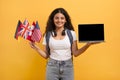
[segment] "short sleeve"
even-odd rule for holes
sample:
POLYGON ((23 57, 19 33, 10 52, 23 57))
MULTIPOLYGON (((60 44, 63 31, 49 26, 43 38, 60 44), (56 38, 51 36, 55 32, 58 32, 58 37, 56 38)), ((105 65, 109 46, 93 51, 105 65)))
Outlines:
POLYGON ((44 35, 42 44, 45 45, 46 45, 46 39, 45 35, 44 35))
POLYGON ((73 37, 73 41, 76 41, 77 39, 75 31, 73 31, 71 30, 72 35, 73 37))

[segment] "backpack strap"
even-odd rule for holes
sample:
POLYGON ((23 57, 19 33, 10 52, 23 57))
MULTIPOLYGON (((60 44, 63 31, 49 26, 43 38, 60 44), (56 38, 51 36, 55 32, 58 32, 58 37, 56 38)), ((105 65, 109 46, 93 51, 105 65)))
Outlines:
POLYGON ((45 37, 46 39, 46 49, 48 53, 49 56, 50 54, 50 50, 49 45, 49 41, 51 33, 50 31, 48 32, 47 32, 45 37))
POLYGON ((73 37, 71 31, 72 30, 67 29, 67 34, 69 38, 71 45, 71 51, 72 59, 73 61, 73 56, 72 49, 73 37))
POLYGON ((67 30, 67 34, 69 38, 71 45, 72 46, 73 41, 73 37, 71 31, 72 30, 66 29, 67 30))

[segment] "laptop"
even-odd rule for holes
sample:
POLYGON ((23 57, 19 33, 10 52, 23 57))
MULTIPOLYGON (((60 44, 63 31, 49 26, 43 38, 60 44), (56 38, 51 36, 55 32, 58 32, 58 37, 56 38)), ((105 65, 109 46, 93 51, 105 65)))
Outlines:
POLYGON ((78 27, 78 41, 81 42, 104 42, 104 24, 79 24, 78 27))

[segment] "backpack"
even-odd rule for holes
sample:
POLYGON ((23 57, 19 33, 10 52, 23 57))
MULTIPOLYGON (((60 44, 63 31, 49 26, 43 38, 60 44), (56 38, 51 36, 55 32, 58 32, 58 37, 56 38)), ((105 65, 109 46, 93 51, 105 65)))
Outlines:
MULTIPOLYGON (((50 55, 49 40, 51 33, 50 31, 46 33, 46 36, 45 37, 46 37, 46 47, 49 56, 50 55)), ((71 45, 72 46, 72 43, 73 43, 73 36, 72 36, 71 30, 68 29, 66 29, 67 32, 67 35, 68 35, 70 42, 71 45)), ((73 55, 71 51, 71 55, 73 55)), ((71 49, 71 50, 73 50, 71 49)), ((71 47, 72 48, 72 47, 71 47)))

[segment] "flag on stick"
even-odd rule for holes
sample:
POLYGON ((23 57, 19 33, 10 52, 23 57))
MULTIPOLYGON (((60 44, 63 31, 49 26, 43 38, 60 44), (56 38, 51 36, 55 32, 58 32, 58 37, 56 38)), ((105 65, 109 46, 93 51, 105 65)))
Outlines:
POLYGON ((20 25, 22 24, 20 20, 19 19, 16 30, 14 37, 14 38, 18 40, 18 35, 19 37, 18 33, 20 30, 20 25))
POLYGON ((19 19, 16 30, 14 37, 16 37, 14 38, 18 40, 19 35, 20 36, 27 40, 34 42, 38 42, 39 43, 42 37, 42 32, 41 34, 40 28, 37 20, 36 23, 34 21, 33 24, 30 26, 27 20, 25 20, 22 24, 20 20, 19 19))
POLYGON ((40 30, 40 28, 37 20, 36 23, 33 33, 31 37, 31 41, 32 40, 35 42, 40 42, 41 38, 42 38, 42 34, 40 30))

